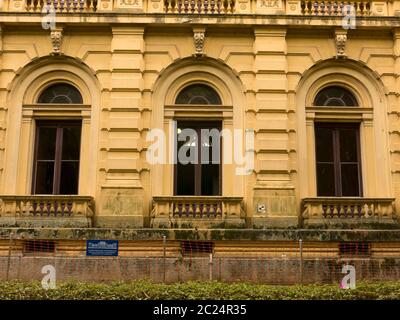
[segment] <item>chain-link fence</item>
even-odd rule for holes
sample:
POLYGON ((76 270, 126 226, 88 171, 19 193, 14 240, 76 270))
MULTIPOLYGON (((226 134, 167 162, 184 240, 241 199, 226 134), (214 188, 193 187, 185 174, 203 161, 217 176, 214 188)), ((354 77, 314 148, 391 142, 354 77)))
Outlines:
POLYGON ((118 256, 87 256, 85 240, 16 239, 11 237, 0 241, 0 279, 5 280, 17 279, 24 280, 39 280, 43 278, 43 266, 54 266, 57 281, 75 280, 80 281, 127 281, 139 279, 149 279, 155 282, 181 282, 191 280, 213 280, 231 282, 235 281, 275 284, 337 283, 353 268, 357 280, 379 281, 400 280, 400 245, 362 242, 322 243, 303 241, 287 241, 275 242, 271 241, 238 243, 225 242, 159 239, 155 241, 120 241, 118 256))

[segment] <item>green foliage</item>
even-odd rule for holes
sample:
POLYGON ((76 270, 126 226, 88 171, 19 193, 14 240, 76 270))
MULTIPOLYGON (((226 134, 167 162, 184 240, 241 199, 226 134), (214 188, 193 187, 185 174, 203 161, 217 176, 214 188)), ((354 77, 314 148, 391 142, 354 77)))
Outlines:
POLYGON ((400 299, 400 282, 358 283, 356 289, 352 290, 339 289, 338 285, 307 285, 279 286, 243 283, 203 282, 191 282, 168 284, 153 283, 146 280, 139 280, 130 282, 95 283, 69 282, 57 283, 56 289, 44 290, 39 281, 28 282, 16 281, 0 282, 0 300, 19 299, 30 299, 97 300, 165 300, 172 299, 185 300, 189 299, 204 300, 210 299, 221 300, 236 299, 247 300, 307 300, 318 299, 327 300, 382 299, 400 299))

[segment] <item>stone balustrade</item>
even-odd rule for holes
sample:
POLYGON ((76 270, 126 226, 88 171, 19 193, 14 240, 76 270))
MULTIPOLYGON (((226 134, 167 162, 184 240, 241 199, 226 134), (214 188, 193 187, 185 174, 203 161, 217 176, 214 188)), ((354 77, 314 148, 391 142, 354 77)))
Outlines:
POLYGON ((49 9, 53 10, 57 13, 84 13, 95 12, 97 9, 97 0, 26 0, 25 5, 26 11, 31 12, 41 12, 45 10, 50 11, 49 9))
POLYGON ((233 0, 166 0, 165 5, 165 13, 200 14, 233 14, 235 11, 234 7, 236 2, 233 0))
POLYGON ((93 198, 88 196, 75 196, 53 195, 46 196, 42 195, 33 195, 21 196, 5 195, 0 197, 0 225, 14 225, 18 226, 35 225, 46 225, 46 222, 51 222, 51 225, 58 224, 64 226, 91 226, 91 219, 94 214, 93 205, 93 198))
POLYGON ((112 12, 119 13, 135 12, 136 13, 155 13, 189 15, 221 15, 244 14, 287 15, 293 15, 311 17, 334 16, 341 16, 354 13, 357 17, 376 16, 395 16, 400 15, 400 1, 373 1, 369 0, 353 1, 297 0, 5 0, 1 11, 18 12, 22 12, 43 13, 46 8, 50 7, 57 13, 71 14, 100 13, 112 12))
POLYGON ((232 225, 243 226, 244 222, 244 212, 242 206, 242 197, 198 196, 174 196, 172 197, 153 197, 152 224, 153 227, 159 227, 184 226, 188 227, 205 226, 222 226, 226 224, 232 225))
POLYGON ((336 223, 370 222, 395 223, 396 215, 394 211, 394 198, 352 198, 342 197, 338 198, 330 197, 319 197, 317 198, 307 198, 303 200, 303 208, 302 217, 305 225, 315 224, 336 223))
POLYGON ((369 16, 373 14, 371 9, 372 1, 314 1, 302 1, 301 6, 303 15, 320 16, 338 16, 351 15, 353 14, 357 16, 369 16))

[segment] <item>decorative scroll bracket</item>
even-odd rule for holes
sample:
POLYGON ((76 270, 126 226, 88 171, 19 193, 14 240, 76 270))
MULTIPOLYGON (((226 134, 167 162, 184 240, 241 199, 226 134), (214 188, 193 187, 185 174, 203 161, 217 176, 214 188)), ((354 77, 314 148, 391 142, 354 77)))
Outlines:
POLYGON ((346 58, 345 49, 346 44, 347 40, 347 30, 343 29, 339 29, 341 30, 335 30, 335 40, 336 54, 336 58, 346 58))
POLYGON ((200 57, 204 56, 204 52, 205 32, 205 28, 203 27, 199 27, 197 28, 193 28, 193 35, 195 50, 194 56, 199 57, 200 57))
POLYGON ((63 28, 61 27, 56 27, 58 28, 51 29, 50 36, 51 41, 52 45, 52 55, 60 55, 61 53, 61 49, 63 38, 63 28))

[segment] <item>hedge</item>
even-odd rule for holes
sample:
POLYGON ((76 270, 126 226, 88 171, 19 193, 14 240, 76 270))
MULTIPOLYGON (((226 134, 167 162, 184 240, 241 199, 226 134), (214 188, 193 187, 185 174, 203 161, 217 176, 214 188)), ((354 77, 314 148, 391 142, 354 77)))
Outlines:
POLYGON ((65 282, 57 284, 55 289, 44 290, 38 281, 30 282, 14 281, 0 282, 0 300, 43 299, 84 300, 149 300, 190 299, 205 300, 209 299, 218 300, 303 300, 318 299, 328 300, 380 299, 400 299, 400 282, 368 283, 359 283, 355 289, 344 290, 335 285, 303 285, 283 286, 261 285, 246 283, 197 282, 192 282, 169 284, 157 284, 144 280, 139 281, 104 283, 65 282))

